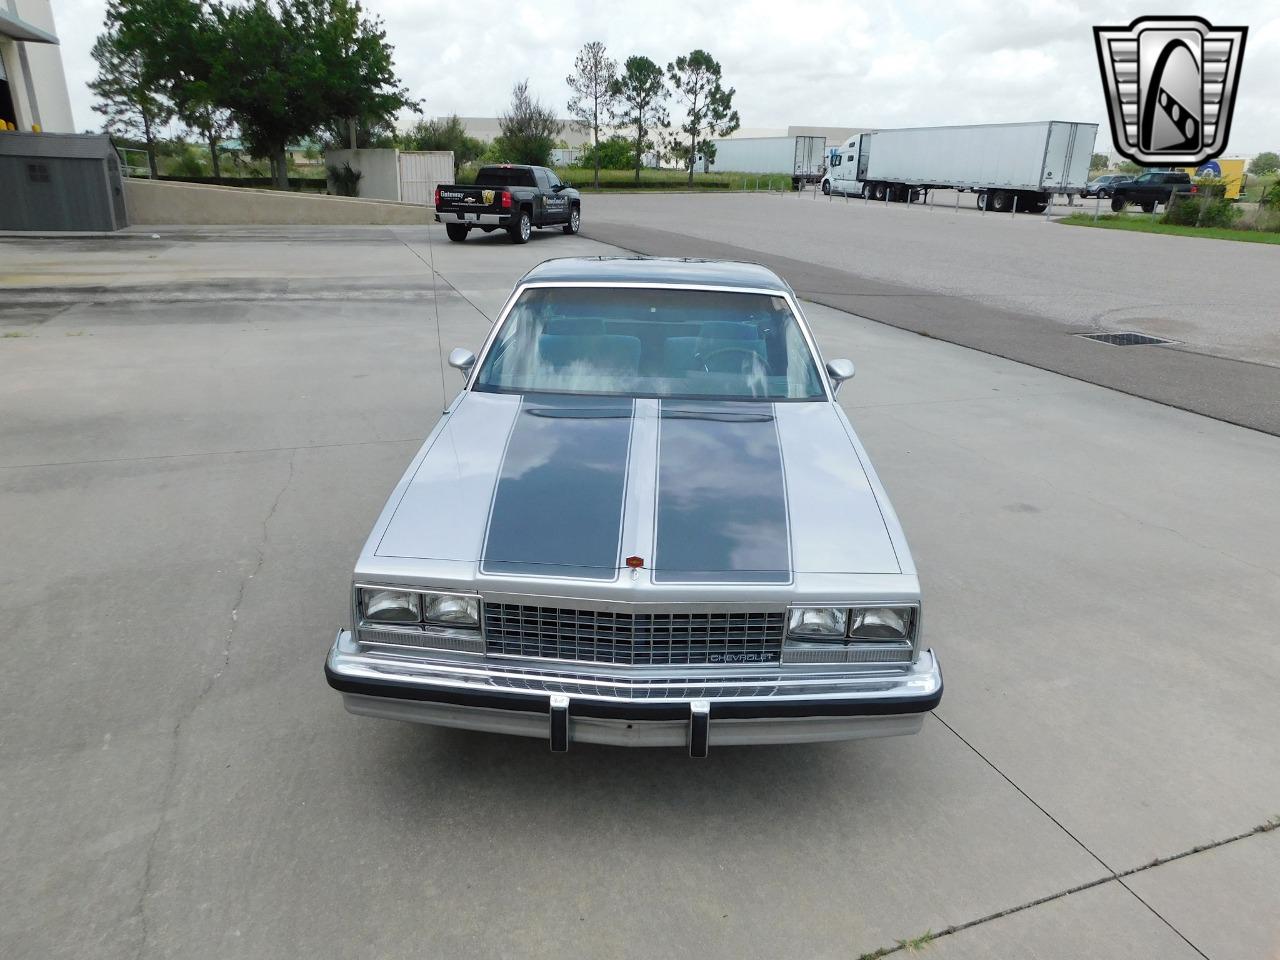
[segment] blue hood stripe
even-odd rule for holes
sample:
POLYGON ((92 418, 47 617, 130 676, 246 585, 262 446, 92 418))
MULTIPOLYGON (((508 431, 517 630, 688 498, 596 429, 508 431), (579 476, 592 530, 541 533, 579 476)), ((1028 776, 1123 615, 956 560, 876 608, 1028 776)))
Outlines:
POLYGON ((660 404, 654 582, 667 583, 788 583, 792 580, 787 498, 780 439, 772 404, 753 402, 664 401, 660 404))
POLYGON ((629 398, 542 395, 524 398, 512 427, 495 490, 480 563, 481 573, 614 580, 621 565, 620 551, 629 445, 635 405, 629 398))

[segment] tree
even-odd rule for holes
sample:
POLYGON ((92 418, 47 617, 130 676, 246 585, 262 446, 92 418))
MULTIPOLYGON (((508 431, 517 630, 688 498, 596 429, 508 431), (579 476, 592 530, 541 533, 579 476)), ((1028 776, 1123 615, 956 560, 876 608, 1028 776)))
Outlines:
POLYGON ((529 93, 527 80, 514 85, 511 108, 499 119, 500 135, 500 152, 508 158, 508 162, 546 166, 550 166, 551 152, 559 136, 561 125, 550 109, 529 93))
POLYGON ((414 126, 397 138, 399 146, 404 150, 453 151, 456 166, 471 163, 484 153, 485 145, 482 141, 467 134, 464 125, 456 114, 445 118, 418 121, 414 126))
POLYGON ((575 61, 575 73, 567 77, 566 81, 573 93, 567 105, 570 115, 578 129, 592 134, 594 166, 594 185, 599 189, 600 153, 600 129, 602 121, 611 111, 617 99, 613 86, 617 76, 617 63, 607 57, 604 44, 597 40, 583 46, 575 61))
POLYGON ((667 89, 662 69, 646 56, 630 56, 625 62, 622 74, 610 86, 616 100, 613 117, 616 125, 634 130, 634 160, 635 180, 639 181, 643 154, 650 141, 650 136, 654 131, 665 130, 669 124, 666 103, 667 89))
POLYGON ((588 146, 574 165, 588 169, 595 169, 598 183, 599 170, 623 170, 632 167, 634 155, 634 145, 629 138, 614 134, 594 147, 588 146))
POLYGON ((113 0, 107 8, 103 32, 97 39, 90 53, 98 65, 98 76, 88 85, 101 101, 91 108, 105 117, 104 132, 125 136, 140 135, 145 144, 151 176, 156 177, 158 173, 156 158, 156 130, 173 116, 173 107, 156 89, 149 79, 143 55, 129 44, 121 29, 121 4, 113 0))
POLYGON ((234 124, 228 110, 207 104, 192 103, 178 111, 178 116, 187 127, 198 133, 207 146, 210 154, 212 177, 220 178, 219 143, 234 131, 234 124))
POLYGON ((689 172, 689 184, 692 185, 696 155, 700 152, 714 160, 714 145, 709 141, 712 136, 727 136, 739 127, 740 121, 737 111, 732 108, 732 99, 736 91, 732 88, 724 89, 721 84, 721 66, 704 50, 696 49, 687 55, 679 57, 667 67, 668 76, 677 97, 686 106, 686 119, 679 129, 688 136, 689 153, 686 161, 689 172))
POLYGON ((1280 170, 1280 155, 1271 151, 1264 151, 1255 156, 1250 163, 1247 172, 1254 175, 1263 176, 1280 170))
POLYGON ((367 19, 356 0, 251 0, 244 4, 212 0, 114 0, 121 4, 123 31, 130 49, 141 52, 150 84, 169 91, 184 112, 189 105, 227 109, 253 153, 270 158, 277 187, 288 188, 286 146, 340 120, 372 131, 389 122, 399 109, 419 107, 395 77, 390 46, 379 18, 367 19))
POLYGON ((1107 154, 1099 153, 1091 153, 1090 170, 1106 170, 1109 166, 1109 158, 1107 154))

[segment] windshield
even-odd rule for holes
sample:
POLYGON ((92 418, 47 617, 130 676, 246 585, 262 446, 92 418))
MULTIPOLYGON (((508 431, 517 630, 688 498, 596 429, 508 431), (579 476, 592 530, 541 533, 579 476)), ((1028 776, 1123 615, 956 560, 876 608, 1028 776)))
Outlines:
POLYGON ((635 397, 689 397, 743 400, 812 400, 825 398, 817 367, 797 321, 784 297, 751 293, 639 288, 537 288, 526 291, 513 307, 480 370, 473 389, 490 392, 613 395, 635 397))

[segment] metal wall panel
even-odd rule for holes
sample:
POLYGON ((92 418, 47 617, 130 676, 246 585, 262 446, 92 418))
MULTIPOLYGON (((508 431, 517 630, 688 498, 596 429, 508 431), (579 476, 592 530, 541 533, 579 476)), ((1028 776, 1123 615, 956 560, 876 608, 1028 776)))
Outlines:
POLYGON ((11 132, 0 137, 0 229, 56 231, 113 231, 128 225, 119 161, 108 137, 95 135, 28 134, 11 132))
POLYGON ((15 188, 0 209, 0 228, 13 230, 88 231, 104 231, 117 229, 111 196, 107 188, 103 161, 77 158, 0 156, 0 183, 14 184, 15 188))
POLYGON ((434 206, 434 192, 437 186, 452 183, 454 179, 454 157, 452 151, 401 151, 398 158, 400 179, 401 201, 434 206))

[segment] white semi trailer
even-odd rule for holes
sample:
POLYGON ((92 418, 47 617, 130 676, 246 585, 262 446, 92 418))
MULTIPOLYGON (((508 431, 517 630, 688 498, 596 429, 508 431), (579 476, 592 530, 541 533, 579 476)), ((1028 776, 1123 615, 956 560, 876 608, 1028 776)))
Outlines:
POLYGON ((794 186, 804 183, 817 183, 822 176, 826 166, 826 138, 822 136, 782 136, 755 138, 723 138, 713 140, 714 158, 707 165, 708 171, 781 175, 790 177, 794 186))
POLYGON ((830 156, 828 169, 822 180, 823 192, 908 202, 927 197, 929 189, 946 188, 977 193, 978 207, 998 211, 1021 210, 1043 212, 1054 193, 1077 194, 1086 183, 1097 130, 1097 124, 1050 121, 1037 122, 880 130, 854 135, 830 156))

